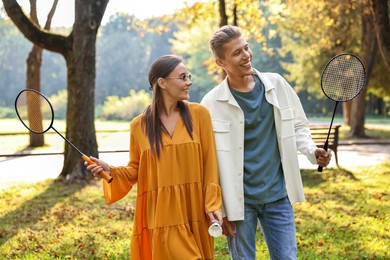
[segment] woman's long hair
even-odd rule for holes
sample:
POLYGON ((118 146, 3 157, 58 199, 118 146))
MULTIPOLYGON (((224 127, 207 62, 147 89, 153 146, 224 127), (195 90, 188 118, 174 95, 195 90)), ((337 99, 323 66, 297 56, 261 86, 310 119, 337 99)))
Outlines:
MULTIPOLYGON (((152 153, 155 153, 159 159, 161 149, 163 145, 162 138, 163 125, 159 116, 159 106, 162 101, 162 94, 160 86, 158 84, 158 79, 167 77, 177 66, 179 64, 183 62, 181 57, 174 55, 164 55, 154 61, 149 69, 148 78, 153 95, 152 103, 145 110, 142 117, 142 123, 145 129, 145 132, 148 137, 152 153)), ((188 132, 192 139, 192 133, 193 129, 191 116, 187 104, 182 101, 178 101, 178 108, 180 112, 180 115, 185 125, 188 132)))

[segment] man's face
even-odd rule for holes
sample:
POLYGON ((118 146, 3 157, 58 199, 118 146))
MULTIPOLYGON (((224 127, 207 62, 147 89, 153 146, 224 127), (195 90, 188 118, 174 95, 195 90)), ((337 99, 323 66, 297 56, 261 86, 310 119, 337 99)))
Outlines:
POLYGON ((228 76, 237 76, 239 77, 251 75, 253 74, 251 63, 252 59, 252 52, 248 44, 242 36, 238 38, 231 41, 223 45, 223 58, 216 58, 217 65, 223 68, 226 72, 228 76))

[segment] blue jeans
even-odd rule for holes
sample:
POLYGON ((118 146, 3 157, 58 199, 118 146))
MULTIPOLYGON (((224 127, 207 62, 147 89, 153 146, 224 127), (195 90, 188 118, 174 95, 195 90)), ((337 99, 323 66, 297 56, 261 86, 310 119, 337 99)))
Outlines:
POLYGON ((245 204, 245 221, 235 221, 236 235, 234 238, 228 237, 227 240, 230 254, 233 260, 255 260, 256 256, 256 233, 258 219, 260 222, 261 228, 268 248, 271 259, 279 259, 283 260, 292 259, 296 259, 296 253, 297 249, 296 242, 296 234, 293 209, 289 201, 288 196, 275 202, 264 204, 245 204))

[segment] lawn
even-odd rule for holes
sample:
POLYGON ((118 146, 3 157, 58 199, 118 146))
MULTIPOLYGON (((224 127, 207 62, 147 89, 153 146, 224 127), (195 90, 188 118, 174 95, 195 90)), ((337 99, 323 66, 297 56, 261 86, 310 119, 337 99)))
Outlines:
MULTIPOLYGON (((100 181, 86 186, 65 183, 58 181, 48 180, 43 182, 7 187, 0 187, 0 259, 128 259, 134 209, 135 190, 131 191, 124 199, 112 205, 105 205, 100 181)), ((356 168, 351 172, 344 169, 326 169, 321 173, 311 170, 302 171, 307 201, 294 206, 296 217, 298 249, 299 259, 389 259, 390 223, 390 161, 378 166, 356 168)), ((229 259, 224 236, 215 241, 215 259, 229 259)), ((269 259, 261 234, 258 231, 257 259, 269 259)))
MULTIPOLYGON (((134 210, 135 190, 131 191, 124 199, 113 205, 105 205, 100 181, 86 186, 51 180, 41 182, 8 186, 0 182, 0 259, 129 259, 130 240, 134 210)), ((390 259, 390 191, 390 161, 378 166, 355 168, 351 171, 344 169, 326 169, 321 173, 311 170, 303 170, 302 174, 307 202, 294 205, 296 217, 298 252, 299 259, 390 259)), ((129 141, 128 122, 104 122, 96 121, 96 125, 99 150, 113 150, 127 149, 129 141)), ((0 121, 0 141, 1 153, 14 153, 25 149, 28 142, 27 130, 16 120, 0 121), (3 135, 16 132, 20 134, 14 135, 3 135)), ((374 124, 366 124, 366 134, 381 139, 390 139, 390 124, 374 124)), ((51 151, 63 152, 64 141, 55 134, 46 134, 47 146, 35 150, 44 152, 51 151)), ((215 239, 215 259, 230 259, 224 237, 215 239)), ((266 247, 260 232, 258 232, 257 259, 269 259, 266 247)), ((344 126, 340 129, 340 140, 348 140, 348 128, 344 126)), ((55 126, 57 130, 63 131, 64 123, 60 121, 55 126)))

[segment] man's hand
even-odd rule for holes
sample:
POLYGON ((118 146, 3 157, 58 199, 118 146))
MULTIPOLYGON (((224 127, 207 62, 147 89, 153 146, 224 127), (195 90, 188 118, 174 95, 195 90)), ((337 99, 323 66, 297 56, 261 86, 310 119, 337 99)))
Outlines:
POLYGON ((236 233, 235 226, 234 222, 230 222, 227 218, 226 216, 224 219, 223 217, 223 222, 222 226, 223 234, 229 237, 235 237, 236 233))
POLYGON ((318 166, 319 165, 323 167, 326 167, 329 163, 332 156, 331 151, 329 148, 326 152, 324 149, 320 148, 319 148, 315 150, 315 155, 318 166))

